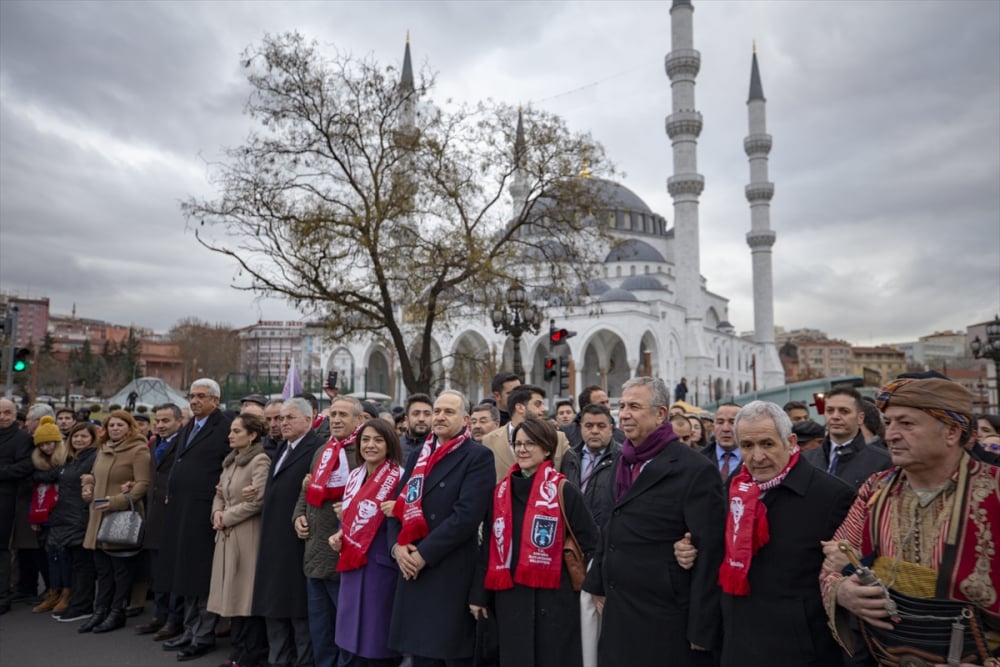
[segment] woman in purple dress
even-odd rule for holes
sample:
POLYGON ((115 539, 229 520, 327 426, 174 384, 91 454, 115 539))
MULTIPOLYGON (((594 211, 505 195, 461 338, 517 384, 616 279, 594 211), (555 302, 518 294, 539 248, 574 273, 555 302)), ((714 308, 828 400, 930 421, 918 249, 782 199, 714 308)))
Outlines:
POLYGON ((341 651, 341 666, 362 667, 393 667, 400 663, 401 656, 387 648, 387 639, 398 570, 389 555, 385 518, 392 513, 392 499, 401 474, 401 447, 393 426, 380 419, 367 421, 358 437, 358 452, 364 464, 353 470, 348 479, 342 505, 338 511, 342 520, 341 530, 329 537, 330 547, 340 553, 338 564, 340 579, 335 640, 341 651))

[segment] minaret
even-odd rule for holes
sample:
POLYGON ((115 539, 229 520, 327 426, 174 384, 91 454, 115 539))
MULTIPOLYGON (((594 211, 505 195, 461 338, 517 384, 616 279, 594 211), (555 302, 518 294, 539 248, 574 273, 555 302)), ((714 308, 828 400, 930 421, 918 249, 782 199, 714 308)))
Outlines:
POLYGON ((756 366, 758 386, 765 387, 783 385, 784 375, 774 343, 773 289, 772 276, 771 248, 777 236, 770 228, 770 202, 774 193, 774 184, 768 180, 768 156, 772 146, 772 137, 766 131, 766 100, 763 93, 755 45, 753 50, 749 92, 747 104, 749 133, 744 142, 744 149, 749 160, 750 182, 745 189, 745 195, 749 203, 751 212, 751 229, 747 234, 746 238, 752 254, 752 266, 755 342, 763 347, 756 366))
POLYGON ((524 132, 522 111, 519 107, 514 148, 514 168, 513 179, 509 189, 512 199, 512 219, 519 219, 525 205, 528 190, 527 179, 523 169, 526 149, 526 144, 524 132))
MULTIPOLYGON (((673 0, 671 8, 671 50, 665 58, 665 69, 671 83, 672 112, 666 119, 666 132, 672 143, 673 155, 673 174, 667 181, 667 189, 674 201, 674 227, 675 261, 677 272, 677 303, 686 310, 684 340, 684 375, 690 382, 707 383, 712 361, 707 348, 703 326, 704 309, 701 284, 699 234, 699 198, 704 186, 704 177, 697 172, 697 140, 702 128, 702 116, 695 108, 695 80, 700 68, 700 53, 693 48, 693 7, 690 0, 673 0)), ((707 397, 707 391, 699 386, 696 395, 707 397)))
POLYGON ((415 86, 411 60, 409 31, 407 30, 403 64, 401 76, 398 88, 400 95, 406 98, 403 109, 402 115, 403 126, 411 130, 415 125, 415 86))

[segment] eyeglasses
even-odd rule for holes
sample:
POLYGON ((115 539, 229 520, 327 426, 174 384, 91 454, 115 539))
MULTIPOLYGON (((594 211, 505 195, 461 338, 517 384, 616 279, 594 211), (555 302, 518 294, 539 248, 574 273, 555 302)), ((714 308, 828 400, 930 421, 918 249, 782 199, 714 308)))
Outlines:
POLYGON ((516 449, 521 448, 527 450, 538 448, 539 446, 538 444, 528 441, 516 441, 513 443, 513 447, 516 451, 516 449))

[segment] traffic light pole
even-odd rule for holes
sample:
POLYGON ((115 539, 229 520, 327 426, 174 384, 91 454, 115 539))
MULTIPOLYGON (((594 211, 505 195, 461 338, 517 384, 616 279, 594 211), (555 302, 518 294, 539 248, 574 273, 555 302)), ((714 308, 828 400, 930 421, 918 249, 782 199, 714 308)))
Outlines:
POLYGON ((6 382, 4 396, 8 399, 12 399, 13 393, 13 369, 16 346, 18 311, 17 307, 12 305, 8 305, 5 324, 5 329, 8 334, 8 347, 7 352, 4 357, 6 376, 6 382))

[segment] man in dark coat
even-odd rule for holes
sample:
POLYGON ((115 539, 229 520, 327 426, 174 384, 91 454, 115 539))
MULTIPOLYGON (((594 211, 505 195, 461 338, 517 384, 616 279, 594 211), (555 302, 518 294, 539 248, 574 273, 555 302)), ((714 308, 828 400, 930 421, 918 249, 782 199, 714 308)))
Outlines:
POLYGON ((891 461, 888 452, 884 447, 867 445, 860 427, 864 419, 863 399, 856 389, 848 385, 839 385, 832 388, 825 398, 825 416, 828 433, 821 447, 803 453, 803 457, 813 465, 845 481, 857 490, 871 474, 891 468, 891 461))
MULTIPOLYGON (((565 434, 571 446, 575 449, 579 448, 583 441, 583 434, 581 428, 581 423, 584 407, 593 404, 599 404, 610 410, 610 400, 607 393, 600 386, 592 385, 583 389, 578 395, 578 404, 580 409, 571 423, 559 428, 565 434)), ((613 440, 620 443, 625 440, 625 434, 616 425, 612 417, 613 440)))
POLYGON ((154 618, 149 622, 136 627, 137 634, 152 634, 155 641, 170 640, 183 632, 183 599, 171 594, 168 586, 161 585, 155 577, 167 509, 165 503, 168 479, 177 453, 177 436, 181 428, 182 413, 179 406, 169 403, 154 408, 154 435, 150 460, 152 482, 147 498, 142 549, 149 551, 151 564, 154 575, 151 588, 154 592, 155 611, 154 618))
POLYGON ((264 495, 261 516, 261 535, 253 593, 253 615, 265 618, 269 648, 268 664, 274 667, 289 667, 293 665, 313 665, 313 657, 308 621, 307 590, 303 567, 304 543, 296 533, 292 519, 305 476, 310 473, 310 465, 316 450, 325 443, 312 429, 312 407, 304 398, 290 398, 281 407, 282 436, 286 439, 279 448, 269 473, 264 495))
MULTIPOLYGON (((468 610, 470 589, 477 562, 479 524, 486 519, 495 483, 493 456, 488 449, 470 438, 435 463, 423 480, 421 510, 429 531, 426 536, 406 545, 398 544, 402 523, 390 518, 387 534, 393 556, 401 570, 395 594, 388 642, 390 649, 413 656, 413 667, 472 665, 475 629, 474 621, 468 610)), ((446 390, 435 400, 432 427, 435 438, 434 448, 457 437, 468 427, 468 400, 456 391, 446 390)), ((416 450, 407 461, 398 489, 407 489, 421 452, 416 450)))
POLYGON ((17 409, 13 402, 5 398, 0 400, 0 616, 10 610, 11 601, 10 583, 11 569, 11 558, 10 547, 15 518, 16 495, 19 485, 31 476, 34 469, 31 457, 34 448, 32 438, 27 432, 20 429, 16 421, 17 409))
POLYGON ((580 427, 584 440, 575 450, 581 462, 581 490, 584 496, 585 503, 597 526, 601 528, 610 515, 615 503, 614 490, 615 466, 621 451, 621 443, 613 438, 613 423, 611 414, 607 407, 600 404, 590 404, 581 411, 580 427))
MULTIPOLYGON (((730 483, 730 512, 726 545, 739 546, 742 539, 752 539, 752 511, 746 504, 747 491, 753 492, 754 502, 763 502, 769 538, 741 569, 723 569, 724 582, 721 604, 723 623, 722 664, 767 667, 774 665, 810 665, 814 667, 841 667, 844 654, 831 635, 816 577, 824 561, 823 551, 818 546, 821 540, 829 540, 845 517, 856 493, 848 484, 821 471, 795 455, 797 442, 789 416, 776 404, 755 400, 741 409, 736 418, 736 432, 745 465, 730 483), (738 579, 749 588, 743 591, 738 579)), ((735 550, 725 558, 734 562, 740 558, 735 550)))
POLYGON ((722 559, 725 503, 720 475, 710 461, 678 440, 666 420, 669 402, 669 391, 661 379, 638 377, 624 383, 619 418, 627 438, 615 468, 615 504, 604 528, 603 539, 584 584, 603 616, 597 659, 601 667, 706 666, 712 663, 711 650, 717 649, 720 641, 718 569, 722 559), (690 572, 677 563, 672 545, 689 532, 701 554, 690 572))
POLYGON ((725 480, 740 467, 742 462, 741 453, 735 438, 735 419, 741 407, 738 403, 723 403, 717 410, 713 424, 713 437, 709 444, 701 450, 701 453, 709 459, 720 473, 720 479, 725 480))
POLYGON ((404 462, 408 460, 412 453, 421 449, 431 429, 433 406, 432 399, 427 394, 417 393, 408 396, 405 406, 407 418, 407 424, 406 431, 400 439, 404 462))
POLYGON ((231 420, 219 409, 220 387, 213 379, 201 378, 192 383, 189 397, 192 416, 187 425, 174 437, 174 461, 168 476, 163 508, 163 532, 154 575, 158 587, 184 598, 184 629, 182 634, 163 643, 164 649, 179 651, 178 660, 191 660, 211 651, 215 644, 215 628, 219 616, 207 611, 207 601, 211 580, 211 568, 215 544, 215 533, 209 520, 216 486, 220 477, 223 461, 229 450, 228 436, 231 420))

